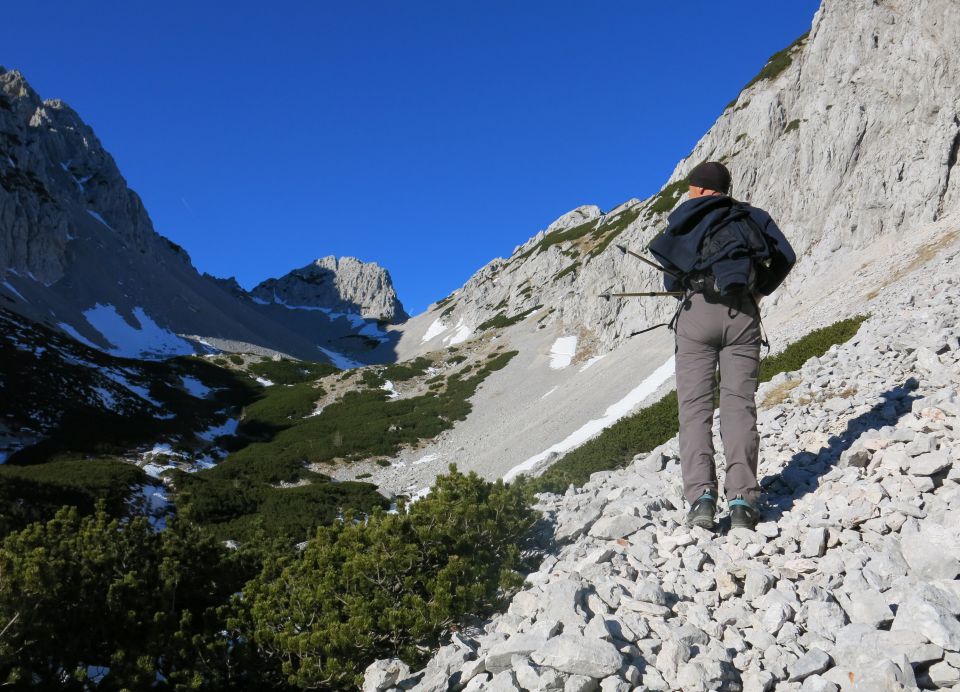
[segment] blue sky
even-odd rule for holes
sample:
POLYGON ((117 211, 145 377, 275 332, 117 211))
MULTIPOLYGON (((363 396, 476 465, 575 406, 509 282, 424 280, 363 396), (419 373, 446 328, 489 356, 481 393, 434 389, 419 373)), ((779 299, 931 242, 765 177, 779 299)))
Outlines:
POLYGON ((17 3, 5 8, 0 65, 20 69, 43 98, 64 98, 94 128, 134 190, 141 195, 158 231, 187 248, 199 270, 236 278, 247 288, 325 255, 351 255, 387 266, 407 309, 414 314, 464 283, 475 270, 496 256, 504 256, 559 215, 584 203, 608 209, 628 199, 652 195, 767 58, 809 29, 818 0, 657 3, 640 1, 511 0, 423 2, 195 1, 70 3, 63 1, 17 3))

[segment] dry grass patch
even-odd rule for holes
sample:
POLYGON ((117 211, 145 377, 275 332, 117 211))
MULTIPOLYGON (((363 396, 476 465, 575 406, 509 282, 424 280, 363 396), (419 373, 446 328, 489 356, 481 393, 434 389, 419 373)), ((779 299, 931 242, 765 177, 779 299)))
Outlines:
POLYGON ((792 392, 802 381, 800 378, 793 378, 785 381, 770 390, 764 399, 762 406, 767 407, 775 406, 781 404, 789 397, 792 392))
POLYGON ((876 298, 883 289, 923 266, 936 257, 942 250, 956 242, 960 237, 960 230, 953 230, 934 242, 921 247, 908 265, 899 269, 892 273, 887 281, 881 286, 867 293, 865 297, 869 300, 876 298))

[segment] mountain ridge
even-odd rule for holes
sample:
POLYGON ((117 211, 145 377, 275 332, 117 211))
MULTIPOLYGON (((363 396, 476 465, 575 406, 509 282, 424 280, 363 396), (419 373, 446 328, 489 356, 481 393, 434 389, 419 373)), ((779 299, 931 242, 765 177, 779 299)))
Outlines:
MULTIPOLYGON (((41 323, 68 331, 103 349, 116 348, 116 335, 142 331, 140 312, 182 353, 204 349, 203 340, 233 351, 264 349, 313 360, 334 358, 342 363, 394 361, 391 337, 347 312, 344 301, 330 302, 329 311, 293 311, 282 306, 259 304, 236 284, 198 273, 185 249, 155 231, 147 211, 93 131, 74 110, 59 99, 42 100, 18 70, 0 70, 0 273, 0 292, 7 306, 41 323), (113 331, 102 332, 103 312, 113 331)), ((385 269, 366 267, 378 278, 362 293, 364 301, 375 302, 377 289, 385 291, 384 306, 400 306, 385 269)), ((338 285, 354 292, 350 278, 340 278, 338 285)))

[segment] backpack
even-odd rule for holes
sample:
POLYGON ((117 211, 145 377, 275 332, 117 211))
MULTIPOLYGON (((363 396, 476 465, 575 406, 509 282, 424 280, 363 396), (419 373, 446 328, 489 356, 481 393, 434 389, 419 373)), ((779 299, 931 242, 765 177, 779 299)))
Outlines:
POLYGON ((772 252, 771 244, 761 228, 751 216, 746 205, 737 202, 731 209, 731 213, 723 221, 707 231, 700 244, 697 260, 693 269, 681 278, 681 282, 685 288, 695 292, 701 292, 710 297, 728 297, 751 296, 755 290, 760 278, 771 264, 772 252))

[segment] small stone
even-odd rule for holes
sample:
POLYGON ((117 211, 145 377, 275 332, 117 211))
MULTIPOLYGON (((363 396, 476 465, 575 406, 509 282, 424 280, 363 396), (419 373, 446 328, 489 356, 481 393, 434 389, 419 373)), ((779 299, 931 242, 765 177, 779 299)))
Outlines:
POLYGON ((601 679, 617 672, 623 663, 623 655, 610 643, 604 640, 583 637, 572 634, 561 634, 549 640, 531 655, 532 660, 539 665, 552 667, 560 671, 576 675, 585 675, 592 678, 601 679))
POLYGON ((801 681, 811 675, 822 673, 830 667, 832 660, 830 656, 825 652, 815 648, 810 650, 788 667, 789 681, 793 682, 797 681, 801 681))
POLYGON ((515 692, 521 689, 518 684, 515 674, 512 670, 506 670, 495 675, 483 688, 484 692, 515 692))
POLYGON ((563 688, 564 692, 594 692, 599 688, 599 684, 597 680, 591 677, 582 675, 573 675, 566 680, 563 688))
POLYGON ((366 668, 362 688, 363 692, 381 692, 395 686, 398 681, 409 677, 411 669, 400 659, 395 658, 391 659, 383 659, 375 661, 366 668))
POLYGON ((907 470, 910 475, 917 476, 933 476, 949 468, 953 464, 953 460, 949 458, 945 452, 941 451, 932 451, 915 457, 911 462, 907 470))
POLYGON ((739 586, 731 573, 725 570, 718 570, 715 575, 716 587, 721 599, 727 599, 736 595, 739 590, 739 586))
POLYGON ((933 684, 938 688, 950 687, 960 682, 960 671, 943 660, 931 666, 928 671, 928 676, 933 684))
POLYGON ((773 636, 777 634, 782 626, 789 620, 793 613, 790 607, 784 603, 777 602, 771 604, 765 609, 761 618, 762 625, 765 631, 773 636))
POLYGON ((743 692, 768 692, 773 689, 776 681, 775 677, 770 671, 764 670, 752 670, 743 676, 743 692))
POLYGON ((801 692, 838 692, 840 688, 838 685, 822 677, 818 674, 814 674, 805 679, 801 688, 801 692))
POLYGON ((813 528, 808 531, 801 548, 801 553, 804 557, 811 558, 817 558, 822 557, 826 550, 827 538, 827 529, 820 527, 818 528, 813 528))
POLYGON ((593 524, 589 531, 589 535, 610 540, 622 538, 630 535, 634 533, 647 523, 644 519, 633 515, 623 514, 619 514, 614 516, 606 516, 602 517, 593 524))
POLYGON ((924 636, 931 642, 948 650, 955 651, 960 650, 960 623, 955 615, 942 604, 922 593, 918 594, 914 593, 899 605, 896 616, 891 627, 891 631, 903 630, 918 633, 924 636))
POLYGON ((648 603, 664 606, 668 602, 666 594, 662 588, 658 583, 648 580, 644 580, 636 583, 631 589, 633 597, 638 600, 648 603))

